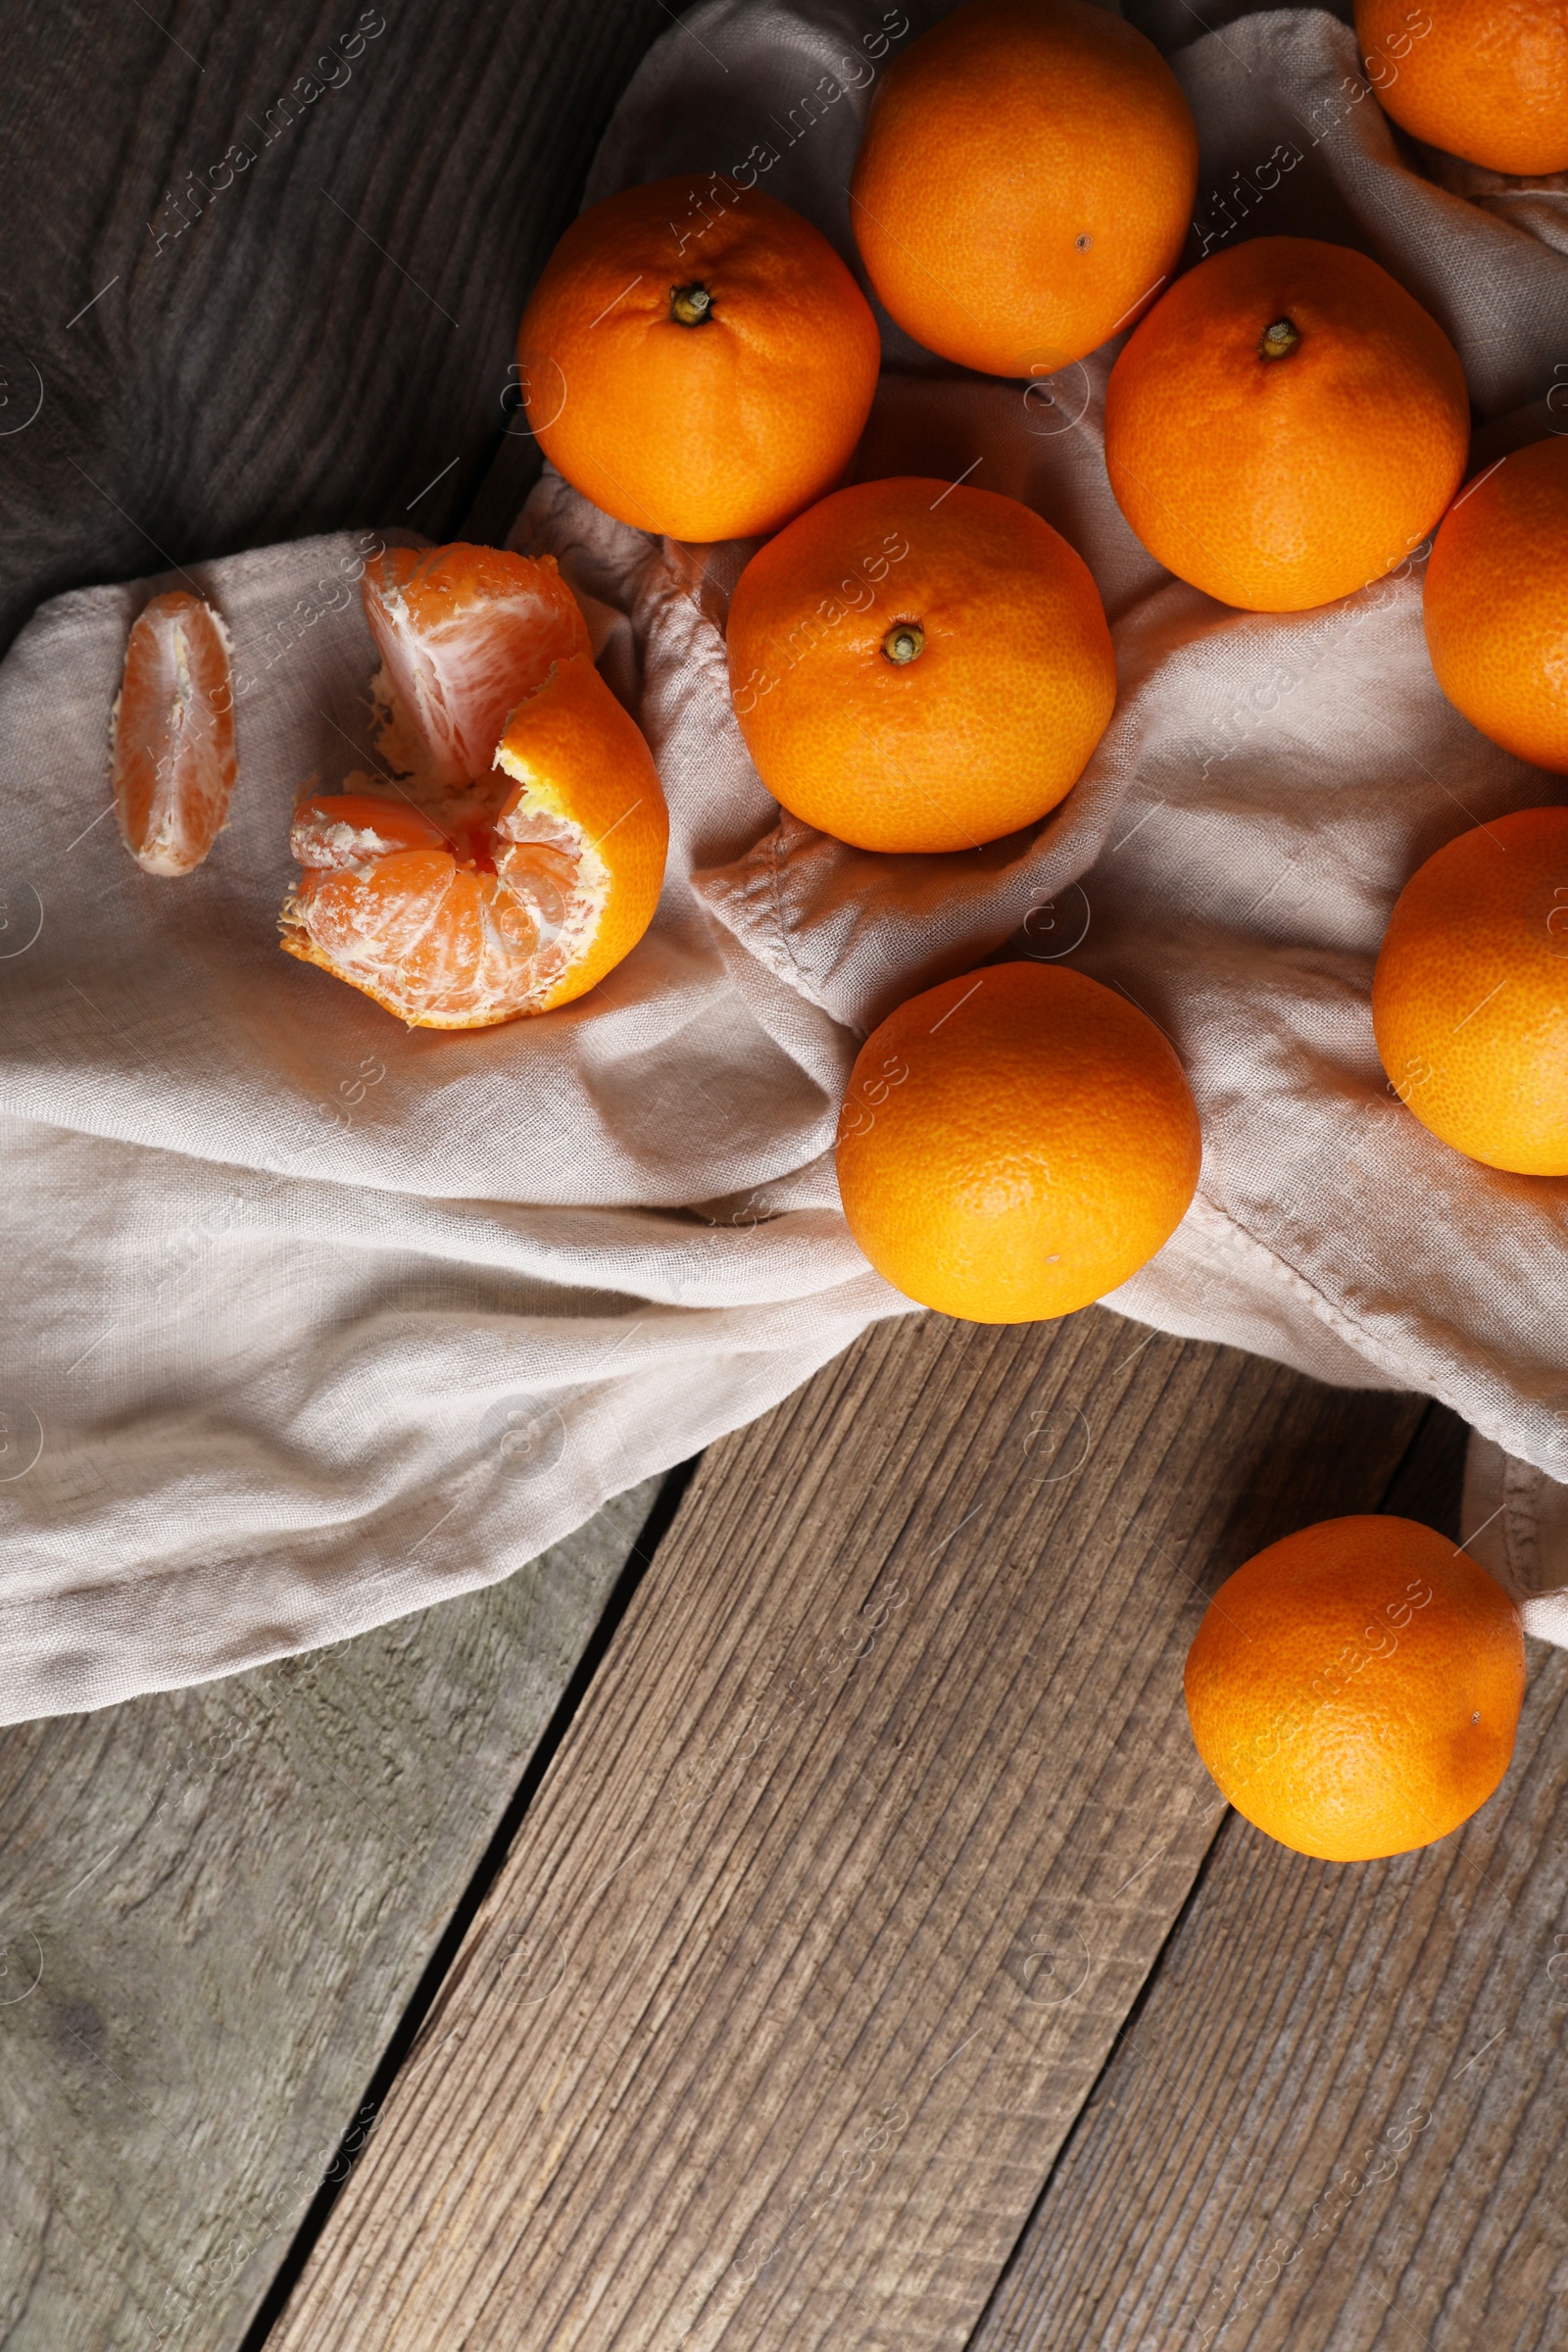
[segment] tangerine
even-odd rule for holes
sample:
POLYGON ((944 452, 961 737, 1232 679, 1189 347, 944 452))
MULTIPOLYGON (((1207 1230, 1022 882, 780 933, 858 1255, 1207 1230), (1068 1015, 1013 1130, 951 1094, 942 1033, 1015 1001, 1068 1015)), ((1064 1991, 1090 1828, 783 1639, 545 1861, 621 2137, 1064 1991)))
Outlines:
POLYGON ((1568 809, 1549 806, 1502 815, 1456 837, 1424 862, 1403 889, 1391 915, 1373 977, 1372 1015, 1378 1052, 1395 1092, 1417 1118, 1446 1143, 1486 1165, 1524 1175, 1568 1175, 1568 809))
POLYGON ((1443 1838, 1473 1814, 1497 1788, 1511 1759, 1524 1690, 1526 1655, 1519 1614, 1508 1594, 1482 1567, 1436 1531, 1400 1516, 1364 1514, 1332 1519, 1299 1530, 1259 1551, 1217 1588, 1190 1650, 1184 1675, 1187 1708, 1197 1751, 1226 1799, 1263 1834, 1299 1852, 1331 1861, 1368 1860, 1408 1851, 1443 1838))
POLYGON ((1407 132, 1426 143, 1497 172, 1535 176, 1568 171, 1568 12, 1554 0, 1437 0, 1416 11, 1398 0, 1355 0, 1356 35, 1383 109, 1407 132))
POLYGON ((1067 967, 1008 962, 951 979, 906 1001, 873 1031, 856 1060, 841 1113, 836 1161, 843 1207, 854 1238, 876 1270, 917 1303, 979 1324, 1023 1322, 1072 1313, 1128 1279, 1168 1240, 1194 1197, 1200 1159, 1200 1122, 1177 1056, 1158 1028, 1121 995, 1067 967))
POLYGON ((1462 474, 1470 435, 1467 394, 1459 359, 1440 326, 1381 266, 1352 249, 1304 238, 1265 236, 1200 262, 1166 293, 1129 338, 1107 380, 1104 425, 1105 460, 1113 492, 1131 526, 1158 563, 1221 602, 1260 612, 1295 611, 1328 602, 1379 579, 1411 554, 1445 510, 1462 474))
POLYGON ((852 845, 884 852, 932 852, 970 849, 1033 822, 1056 805, 1076 781, 1109 719, 1117 691, 1114 652, 1098 590, 1082 559, 1046 521, 1016 500, 968 486, 906 477, 857 484, 823 499, 762 547, 745 568, 731 602, 727 637, 732 699, 747 746, 764 784, 793 815, 852 845))
POLYGON ((613 517, 646 530, 705 543, 771 531, 831 486, 848 465, 869 413, 880 361, 880 337, 869 306, 838 253, 808 221, 758 188, 742 189, 711 174, 624 189, 579 216, 557 245, 525 309, 518 335, 519 372, 529 420, 546 455, 568 481, 613 517))
POLYGON ((1464 490, 1445 517, 1433 546, 1424 587, 1423 619, 1432 667, 1445 694, 1477 728, 1516 757, 1552 771, 1568 773, 1568 440, 1554 437, 1509 454, 1464 490))
POLYGON ((481 795, 434 811, 369 792, 309 797, 296 812, 290 844, 305 875, 285 901, 280 920, 284 951, 349 983, 414 1026, 469 1030, 552 1009, 585 994, 632 950, 653 919, 662 883, 668 831, 667 811, 654 760, 639 730, 584 656, 557 663, 512 713, 495 758, 513 786, 487 815, 481 795))
POLYGON ((135 860, 149 873, 170 876, 187 874, 205 859, 224 823, 237 770, 228 636, 222 620, 204 600, 182 590, 156 596, 138 616, 129 634, 121 690, 113 709, 111 727, 112 791, 122 834, 135 860))
POLYGON ((593 656, 587 624, 553 557, 534 559, 489 547, 453 543, 424 550, 389 548, 363 573, 362 596, 367 619, 404 721, 401 745, 409 764, 439 786, 459 785, 489 774, 509 715, 525 694, 542 683, 555 662, 593 656))
POLYGON ((888 69, 873 101, 851 184, 852 223, 873 288, 898 324, 926 348, 969 368, 1006 376, 1054 369, 1097 348, 1149 302, 1175 267, 1191 217, 1199 165, 1198 131, 1182 88, 1152 43, 1118 16, 1081 0, 970 0, 923 35, 888 69))

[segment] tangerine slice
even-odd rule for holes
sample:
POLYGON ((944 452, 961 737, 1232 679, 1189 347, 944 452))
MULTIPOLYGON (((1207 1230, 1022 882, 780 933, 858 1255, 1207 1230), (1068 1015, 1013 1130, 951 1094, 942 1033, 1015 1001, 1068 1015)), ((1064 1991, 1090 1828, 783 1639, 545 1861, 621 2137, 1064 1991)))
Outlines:
POLYGON ((225 820, 235 777, 233 705, 227 633, 221 619, 200 597, 172 590, 151 600, 130 630, 122 684, 111 719, 112 790, 122 838, 144 871, 161 875, 182 875, 205 859, 225 820))
POLYGON ((296 813, 291 845, 306 873, 279 917, 284 951, 334 974, 412 1025, 447 1029, 482 1028, 566 1004, 587 992, 632 950, 653 918, 662 880, 669 822, 658 772, 643 736, 586 658, 559 662, 511 715, 495 760, 514 786, 485 824, 469 816, 455 836, 411 805, 368 794, 311 797, 296 813), (484 835, 477 855, 466 855, 475 830, 484 835))
POLYGON ((397 703, 417 740, 404 750, 421 755, 416 762, 438 785, 459 785, 489 773, 508 716, 527 693, 544 682, 554 662, 593 656, 586 620, 551 556, 535 560, 489 547, 454 543, 426 551, 390 548, 363 574, 362 589, 366 615, 397 703))

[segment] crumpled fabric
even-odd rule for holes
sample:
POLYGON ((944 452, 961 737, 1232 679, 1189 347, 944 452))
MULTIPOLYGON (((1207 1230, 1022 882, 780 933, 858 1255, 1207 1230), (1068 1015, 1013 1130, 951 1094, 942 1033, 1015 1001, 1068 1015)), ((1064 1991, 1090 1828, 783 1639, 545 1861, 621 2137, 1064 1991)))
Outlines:
MULTIPOLYGON (((1494 1514, 1472 1546, 1522 1596, 1532 1631, 1566 1640, 1568 1382, 1558 1306, 1565 1188, 1483 1170, 1438 1145, 1389 1094, 1372 1043, 1368 987, 1386 913, 1414 864, 1471 822, 1561 796, 1560 784, 1488 745, 1440 696, 1420 637, 1421 561, 1341 604, 1295 616, 1239 614, 1169 579, 1137 545, 1108 494, 1099 427, 1112 347, 1054 375, 1004 383, 947 368, 884 321, 885 371, 856 471, 968 479, 1027 500, 1080 549, 1102 588, 1118 649, 1118 711, 1080 785, 1041 826, 963 858, 871 858, 782 817, 749 763, 728 703, 722 617, 750 545, 688 549, 614 524, 546 470, 511 541, 557 557, 588 612, 602 668, 648 734, 672 810, 669 875, 651 934, 587 1001, 471 1037, 412 1030, 275 946, 294 799, 372 764, 371 650, 356 584, 374 538, 335 535, 53 600, 0 663, 0 787, 12 808, 0 932, 0 1112, 8 1157, 10 1316, 0 1372, 0 1722, 106 1704, 333 1641, 511 1573, 625 1488, 768 1408, 902 1300, 859 1257, 840 1214, 830 1154, 840 1094, 861 1037, 903 996, 999 951, 1061 958, 1120 988, 1166 1029, 1189 1071, 1206 1139, 1200 1196, 1168 1247, 1107 1303, 1161 1330, 1239 1344, 1337 1383, 1426 1391, 1475 1429, 1470 1490, 1494 1514), (106 730, 130 620, 158 586, 208 594, 234 637, 240 776, 229 825, 196 875, 157 881, 129 861, 107 807, 106 730)), ((1352 33, 1330 15, 1295 9, 1245 18, 1170 52, 1203 138, 1194 255, 1258 229, 1360 243, 1433 310, 1460 350, 1479 418, 1476 463, 1567 422, 1568 232, 1560 191, 1473 174, 1399 143, 1358 77, 1352 33)), ((885 63, 942 12, 709 0, 655 44, 608 129, 585 198, 690 168, 749 177, 809 216, 855 266, 845 185, 867 104, 885 63)))

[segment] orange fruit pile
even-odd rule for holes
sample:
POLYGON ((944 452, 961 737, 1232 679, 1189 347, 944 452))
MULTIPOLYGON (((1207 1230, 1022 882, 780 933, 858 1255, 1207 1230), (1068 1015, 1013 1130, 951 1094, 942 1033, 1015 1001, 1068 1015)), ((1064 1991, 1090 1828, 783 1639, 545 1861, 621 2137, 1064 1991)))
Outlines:
MULTIPOLYGON (((1423 611, 1434 676, 1460 711, 1515 757, 1568 774, 1568 441, 1518 451, 1461 492, 1471 426, 1461 361, 1438 321, 1365 254, 1306 237, 1255 237, 1175 275, 1197 187, 1199 134, 1176 77, 1142 33, 1089 0, 968 0, 908 48, 879 79, 847 195, 862 270, 898 327, 955 366, 1037 381, 1131 330, 1107 376, 1103 455, 1114 498, 1149 552, 1180 578, 1234 608, 1288 613, 1357 593, 1411 559, 1437 525, 1423 611)), ((969 482, 904 477, 846 485, 878 385, 880 329, 848 263, 813 225, 758 188, 717 172, 623 189, 579 217, 548 261, 518 326, 518 377, 531 430, 564 478, 622 524, 698 543, 760 537, 732 596, 726 645, 733 710, 760 775, 786 810, 870 857, 958 855, 1043 821, 1080 778, 1115 706, 1115 653, 1082 556, 1029 508, 969 482)), ((303 874, 282 906, 283 947, 413 1024, 461 1031, 549 1012, 589 992, 643 937, 661 897, 669 820, 649 745, 596 671, 586 619, 553 562, 463 545, 387 552, 363 580, 392 777, 300 803, 290 841, 303 874)), ((841 1109, 836 1161, 845 1219, 869 1263, 914 1302, 982 1324, 1060 1317, 1125 1284, 1166 1242, 1194 1200, 1202 1151, 1198 1113, 1173 1046, 1127 997, 1060 964, 997 961, 910 997, 859 1050, 841 1109)), ((1519 1617, 1500 1586, 1432 1531, 1397 1518, 1349 1518, 1303 1530, 1251 1559, 1220 1589, 1188 1656, 1186 1693, 1199 1753, 1247 1818, 1302 1852, 1341 1860, 1395 1854, 1446 1834, 1485 1801, 1508 1766, 1524 1679, 1519 1617)), ((1517 1175, 1568 1175, 1568 808, 1537 808, 1476 828, 1428 858, 1394 906, 1371 991, 1375 1042, 1401 1102, 1453 1149, 1517 1175)), ((1561 0, 1358 0, 1357 29, 1388 113, 1414 135, 1503 172, 1568 169, 1568 19, 1561 0)), ((112 740, 114 799, 128 848, 152 873, 187 873, 213 846, 235 776, 226 634, 199 598, 159 596, 132 628, 112 740)))
POLYGON ((1504 1590, 1468 1555, 1427 1526, 1397 1516, 1356 1515, 1310 1525, 1266 1547, 1220 1584, 1191 1646, 1184 1675, 1187 1706, 1197 1751, 1227 1800, 1259 1830, 1298 1852, 1334 1861, 1367 1860, 1405 1852, 1446 1836, 1476 1812, 1500 1784, 1513 1751, 1525 1682, 1524 1641, 1517 1610, 1504 1590))
POLYGON ((879 336, 870 309, 838 254, 815 227, 758 188, 743 189, 710 175, 624 189, 579 217, 559 243, 524 312, 518 334, 519 376, 530 422, 550 462, 606 513, 643 529, 702 543, 770 531, 835 483, 850 460, 869 411, 879 365, 879 336))
MULTIPOLYGON (((530 425, 564 476, 623 523, 691 540, 761 537, 733 593, 726 639, 733 707, 760 774, 786 810, 870 856, 961 854, 1042 822, 1080 777, 1114 709, 1115 656, 1101 600, 1081 556, 1033 511, 975 484, 906 477, 845 485, 875 391, 881 350, 874 314, 839 252, 740 169, 627 188, 587 210, 561 238, 521 317, 517 365, 530 425)), ((909 46, 879 79, 849 188, 851 225, 868 281, 903 329, 955 364, 1035 379, 1134 324, 1107 379, 1104 460, 1116 500, 1152 554, 1181 577, 1239 608, 1289 612, 1358 591, 1410 558, 1455 497, 1469 445, 1464 372, 1442 327, 1365 254, 1299 236, 1251 239, 1174 277, 1196 185, 1198 134, 1176 77, 1141 33, 1089 0, 969 0, 909 46)), ((293 834, 304 875, 283 910, 284 945, 416 1023, 478 1027, 569 1002, 630 951, 656 906, 668 822, 648 746, 596 674, 586 621, 552 562, 459 546, 387 553, 364 579, 400 801, 361 790, 305 805, 293 834)), ((869 1256, 914 1297, 987 1319, 1063 1312, 1126 1279, 1170 1234, 1197 1183, 1197 1117, 1171 1049, 1129 1004, 1070 971, 1002 966, 974 976, 964 1017, 917 997, 864 1050, 927 1073, 865 1127, 852 1088, 840 1154, 846 1210, 869 1256)), ((1399 902, 1377 979, 1377 1038, 1417 1116, 1495 1165, 1568 1172, 1554 1075, 1555 855, 1533 840, 1504 886, 1473 840, 1440 854, 1399 902), (1430 912, 1460 869, 1478 891, 1469 920, 1430 912)), ((1425 602, 1433 665, 1456 705, 1517 755, 1568 769, 1560 541, 1568 522, 1568 449, 1524 451, 1466 491, 1440 531, 1425 602)), ((220 623, 163 599, 134 636, 117 731, 115 792, 130 846, 159 870, 185 870, 211 844, 232 776, 232 729, 196 737, 167 684, 177 643, 201 711, 223 692, 220 623)), ((1417 35, 1363 0, 1362 29, 1393 111, 1436 89, 1455 146, 1486 147, 1498 101, 1519 126, 1557 102, 1556 36, 1491 0, 1465 0, 1417 35)))
POLYGON ((111 717, 112 791, 122 838, 139 864, 150 873, 169 876, 188 874, 206 858, 225 820, 237 769, 228 637, 223 623, 204 600, 180 590, 154 597, 130 630, 121 688, 111 717))
POLYGON ((1388 925, 1373 979, 1372 1013, 1378 1051, 1392 1084, 1408 1110, 1443 1141, 1484 1164, 1525 1175, 1568 1176, 1568 808, 1552 807, 1513 812, 1463 833, 1425 861, 1400 893, 1388 925))
POLYGON ((1200 1155, 1200 1122, 1178 1060, 1160 1030, 1124 997, 1070 968, 1002 963, 950 980, 906 1002, 871 1033, 857 1059, 844 1101, 836 1153, 840 1191, 850 1229, 872 1265, 911 1299, 979 1324, 1027 1321, 1070 1314, 1132 1276, 1174 1231, 1196 1191, 1200 1155))
POLYGON ((1489 468, 1462 492, 1438 531, 1425 578, 1423 616, 1427 645, 1437 680, 1449 699, 1482 732, 1518 757, 1552 772, 1568 772, 1568 438, 1551 438, 1516 451, 1489 468))
POLYGON ((1085 0, 968 0, 890 66, 877 88, 851 185, 852 225, 872 285, 894 319, 920 344, 966 367, 1005 376, 1050 372, 1095 349, 1138 314, 1173 270, 1192 216, 1200 157, 1196 124, 1176 77, 1151 42, 1119 17, 1085 0))
POLYGON ((832 494, 783 529, 752 559, 733 594, 727 635, 732 698, 743 736, 764 784, 797 818, 868 851, 926 853, 970 849, 1041 818, 1075 783, 1110 716, 1116 692, 1114 653, 1100 597, 1084 562, 1045 520, 1014 500, 969 486, 906 478, 868 482, 832 494))
POLYGON ((1369 77, 1386 112, 1406 131, 1424 142, 1503 174, 1545 175, 1568 170, 1568 14, 1557 0, 1437 0, 1437 5, 1413 10, 1407 0, 1356 0, 1354 20, 1369 77))
POLYGON ((1385 270, 1351 249, 1300 238, 1264 237, 1204 260, 1181 278, 1133 333, 1110 373, 1105 406, 1105 460, 1115 499, 1145 546, 1170 570, 1224 603, 1259 611, 1294 611, 1327 602, 1379 579, 1411 555, 1440 516, 1462 477, 1469 437, 1467 394, 1458 358, 1440 327, 1385 270))
POLYGON ((658 907, 669 818, 648 744, 593 666, 586 622, 552 562, 458 544, 418 554, 395 549, 362 582, 368 619, 385 657, 392 721, 383 742, 404 752, 403 798, 359 791, 308 798, 297 810, 290 845, 304 872, 280 915, 284 951, 342 979, 414 1026, 469 1030, 550 1010, 586 993, 636 946, 658 907))

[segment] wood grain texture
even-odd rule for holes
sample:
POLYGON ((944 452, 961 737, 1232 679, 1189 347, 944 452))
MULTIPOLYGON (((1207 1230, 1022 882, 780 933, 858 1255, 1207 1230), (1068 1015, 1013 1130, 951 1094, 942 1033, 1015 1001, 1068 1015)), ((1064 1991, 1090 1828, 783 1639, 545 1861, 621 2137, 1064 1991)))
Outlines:
POLYGON ((574 213, 595 144, 641 53, 671 18, 659 1, 451 0, 14 0, 0 35, 0 141, 7 204, 0 290, 0 647, 40 600, 58 590, 344 525, 392 523, 450 536, 516 416, 503 407, 522 302, 555 240, 574 213))
POLYGON ((1412 1398, 1336 1393, 1236 1352, 1159 1338, 1095 1309, 1058 1326, 994 1331, 928 1318, 880 1327, 765 1419, 711 1448, 579 1712, 277 2331, 278 2352, 714 2346, 904 2352, 962 2344, 1213 1838, 1220 1809, 1187 1734, 1179 1668, 1209 1586, 1260 1544, 1302 1519, 1376 1501, 1424 1408, 1412 1398))
MULTIPOLYGON (((1516 1758, 1500 1789, 1470 1825, 1434 1847, 1387 1862, 1341 1868, 1289 1853, 1231 1814, 1162 1962, 1075 2131, 974 2342, 974 2352, 1055 2352, 1062 2344, 1201 2352, 1552 2352, 1568 2340, 1568 2073, 1563 2042, 1568 2020, 1568 1655, 1536 1645, 1516 1758)), ((1442 1415, 1444 1446, 1423 1477, 1400 1485, 1387 1506, 1453 1529, 1459 1426, 1442 1415)))
POLYGON ((652 1503, 650 1481, 513 1579, 340 1645, 210 1686, 0 1734, 0 2342, 6 2352, 232 2351, 350 2126, 375 2065, 573 1670, 652 1503))

